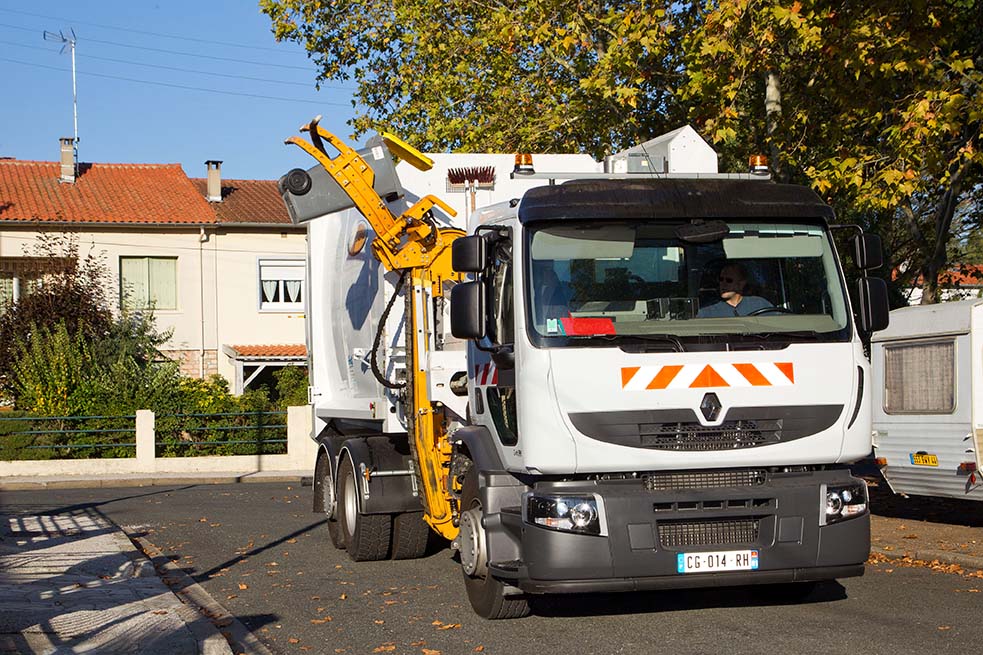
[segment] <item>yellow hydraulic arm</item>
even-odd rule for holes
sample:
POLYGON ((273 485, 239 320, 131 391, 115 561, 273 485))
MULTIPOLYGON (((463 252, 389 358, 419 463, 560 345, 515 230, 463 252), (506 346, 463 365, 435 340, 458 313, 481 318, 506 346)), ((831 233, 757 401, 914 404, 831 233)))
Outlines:
MULTIPOLYGON (((297 145, 316 159, 352 200, 359 212, 366 218, 376 235, 371 244, 373 253, 388 271, 400 271, 409 278, 406 324, 407 378, 407 411, 410 442, 422 484, 425 521, 444 538, 454 539, 459 531, 453 520, 452 497, 447 485, 451 448, 447 435, 447 416, 430 400, 426 368, 435 319, 432 299, 443 297, 444 282, 461 280, 462 275, 452 271, 450 244, 465 233, 461 230, 436 226, 431 210, 436 205, 453 217, 457 213, 436 196, 428 195, 396 217, 373 188, 374 172, 359 154, 334 135, 320 127, 320 115, 300 129, 310 134, 310 142, 296 136, 287 139, 285 143, 297 145), (326 140, 339 154, 332 159, 324 149, 326 140)), ((394 138, 386 136, 387 145, 394 147, 410 162, 429 162, 426 157, 394 138)))

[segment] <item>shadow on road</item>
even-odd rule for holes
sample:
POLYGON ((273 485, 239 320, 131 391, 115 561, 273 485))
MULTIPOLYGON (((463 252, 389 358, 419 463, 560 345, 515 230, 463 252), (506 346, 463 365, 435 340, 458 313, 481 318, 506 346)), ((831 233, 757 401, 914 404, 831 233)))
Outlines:
POLYGON ((533 611, 537 616, 552 617, 569 617, 655 613, 664 613, 713 608, 765 607, 795 604, 804 605, 843 600, 847 598, 846 590, 839 582, 832 581, 816 584, 810 594, 802 595, 808 588, 798 588, 792 585, 766 585, 743 587, 606 594, 579 594, 533 597, 530 601, 533 611))
POLYGON ((983 527, 983 503, 977 501, 919 496, 902 496, 892 493, 886 482, 880 480, 876 486, 869 487, 871 511, 874 515, 907 520, 913 520, 978 528, 983 527))

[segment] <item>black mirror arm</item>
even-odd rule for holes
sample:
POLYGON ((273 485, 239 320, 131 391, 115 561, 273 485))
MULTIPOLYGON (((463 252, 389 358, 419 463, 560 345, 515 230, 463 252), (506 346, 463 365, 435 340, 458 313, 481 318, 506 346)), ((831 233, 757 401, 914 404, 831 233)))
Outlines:
POLYGON ((515 357, 512 343, 495 346, 491 351, 491 357, 496 366, 501 370, 510 370, 515 368, 515 357))

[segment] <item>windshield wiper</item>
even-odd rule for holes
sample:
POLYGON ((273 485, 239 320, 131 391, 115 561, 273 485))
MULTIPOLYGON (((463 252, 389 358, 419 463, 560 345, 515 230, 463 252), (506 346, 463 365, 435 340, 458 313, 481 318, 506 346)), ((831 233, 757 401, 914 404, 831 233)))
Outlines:
POLYGON ((685 349, 681 341, 678 337, 671 335, 664 335, 634 334, 620 335, 617 334, 613 335, 598 335, 591 337, 609 341, 627 341, 627 343, 622 343, 621 346, 642 345, 644 344, 634 344, 629 340, 635 340, 650 343, 659 343, 669 345, 677 352, 684 352, 685 349))
POLYGON ((751 337, 763 340, 769 340, 773 339, 782 340, 784 339, 817 340, 824 334, 813 330, 800 330, 796 331, 783 331, 755 333, 742 333, 741 337, 751 337))

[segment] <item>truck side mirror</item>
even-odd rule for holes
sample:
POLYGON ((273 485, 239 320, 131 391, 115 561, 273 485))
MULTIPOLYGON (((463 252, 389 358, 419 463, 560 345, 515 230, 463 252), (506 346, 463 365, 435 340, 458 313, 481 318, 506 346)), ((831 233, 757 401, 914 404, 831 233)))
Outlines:
POLYGON ((881 240, 877 234, 861 233, 854 238, 854 258, 856 266, 860 269, 865 271, 880 268, 883 264, 883 260, 881 240))
MULTIPOLYGON (((484 285, 480 281, 460 282, 452 288, 450 297, 451 305, 451 331, 454 337, 464 339, 480 339, 486 336, 485 311, 484 303, 485 293, 484 285)), ((459 241, 475 237, 468 237, 454 241, 454 248, 459 241)))
POLYGON ((487 269, 488 255, 486 241, 482 236, 473 236, 461 237, 452 242, 452 267, 456 272, 465 273, 477 273, 487 269))
POLYGON ((857 281, 857 288, 859 303, 859 319, 861 331, 868 334, 885 329, 889 323, 889 308, 887 286, 884 280, 876 277, 863 277, 857 281))

